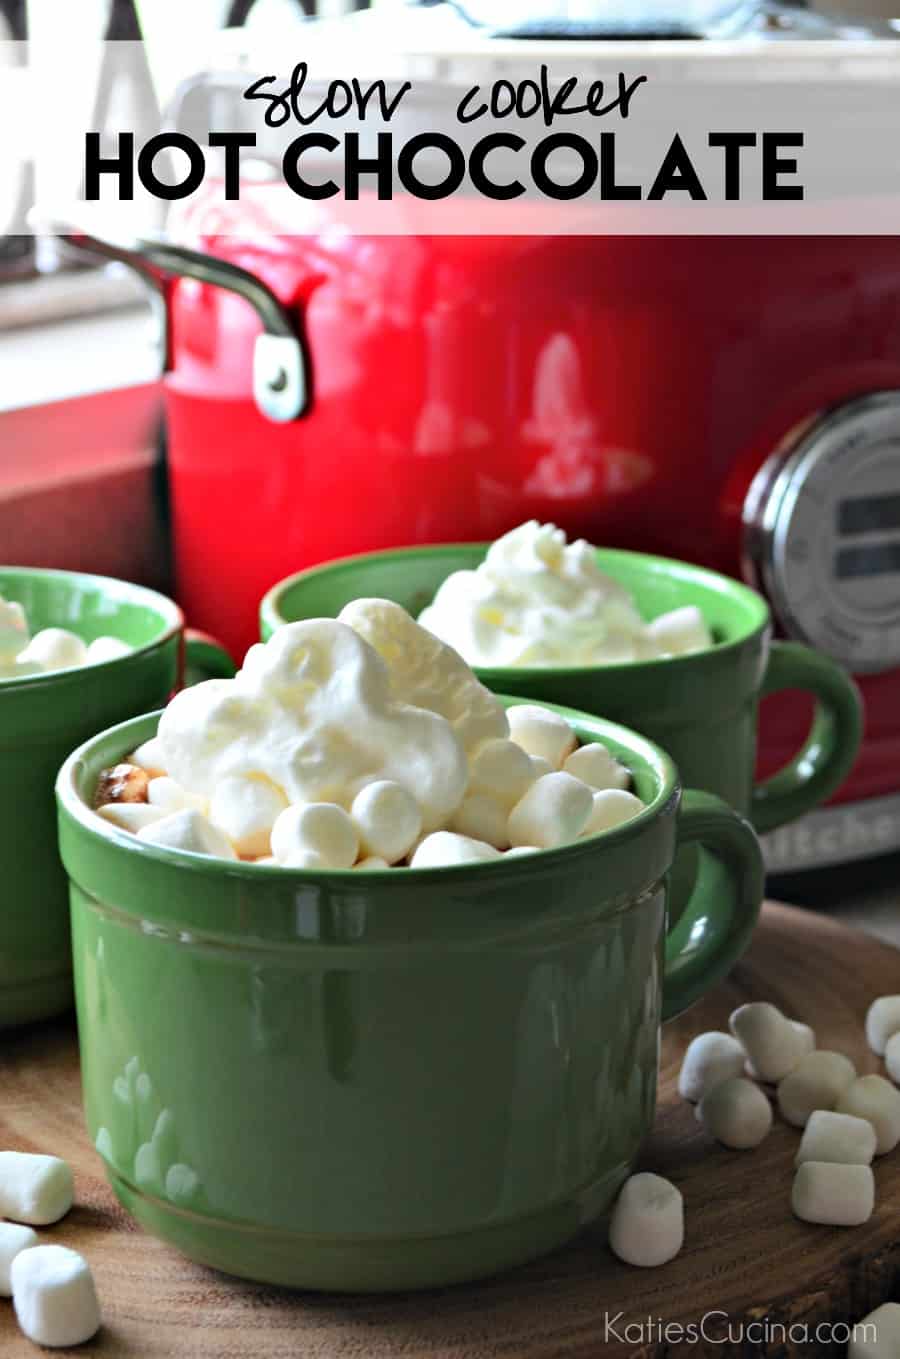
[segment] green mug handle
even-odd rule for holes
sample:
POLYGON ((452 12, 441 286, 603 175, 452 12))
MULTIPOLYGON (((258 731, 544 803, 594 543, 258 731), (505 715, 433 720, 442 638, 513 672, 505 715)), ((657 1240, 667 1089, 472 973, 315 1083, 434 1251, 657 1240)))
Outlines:
POLYGON ((670 927, 666 940, 662 1016, 665 1021, 682 1012, 721 979, 745 950, 753 931, 763 901, 765 872, 759 841, 750 823, 714 794, 689 789, 683 793, 678 824, 678 849, 695 842, 711 853, 698 856, 700 864, 692 893, 680 918, 670 927))
POLYGON ((862 705, 860 693, 852 678, 833 661, 801 644, 777 641, 772 643, 768 665, 761 692, 762 697, 786 689, 801 689, 812 693, 816 700, 815 716, 806 742, 794 758, 774 775, 754 787, 751 800, 750 817, 757 831, 763 833, 801 816, 827 800, 846 778, 858 754, 862 735, 862 705))
POLYGON ((186 629, 184 636, 184 687, 212 678, 228 679, 234 677, 237 668, 230 654, 223 645, 210 635, 194 629, 186 629))

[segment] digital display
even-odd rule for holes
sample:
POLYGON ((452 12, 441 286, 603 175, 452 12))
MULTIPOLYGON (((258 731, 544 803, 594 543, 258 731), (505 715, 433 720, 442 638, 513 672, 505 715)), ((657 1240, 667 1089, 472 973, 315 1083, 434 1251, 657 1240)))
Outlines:
POLYGON ((844 500, 838 506, 838 533, 843 536, 900 529, 900 494, 895 495, 860 497, 844 500))
POLYGON ((837 552, 835 571, 838 580, 896 573, 900 573, 900 541, 881 543, 843 548, 837 552))

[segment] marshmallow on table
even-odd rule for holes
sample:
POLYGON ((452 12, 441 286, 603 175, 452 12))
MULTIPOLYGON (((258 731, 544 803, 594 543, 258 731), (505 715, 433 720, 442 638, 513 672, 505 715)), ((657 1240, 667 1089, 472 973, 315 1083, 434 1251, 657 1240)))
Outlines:
POLYGON ((40 1239, 35 1231, 29 1226, 0 1221, 0 1296, 11 1297, 12 1290, 10 1271, 13 1260, 22 1251, 38 1245, 40 1239))
POLYGON ((609 1245, 615 1255, 626 1263, 642 1267, 654 1267, 664 1264, 676 1256, 682 1247, 684 1236, 683 1198, 679 1190, 666 1179, 647 1172, 631 1176, 625 1183, 613 1208, 609 1231, 609 1245))
POLYGON ((592 813, 593 797, 591 790, 579 780, 564 772, 554 772, 539 779, 532 785, 510 813, 508 826, 510 845, 536 845, 545 850, 574 841, 581 833, 592 813))
POLYGON ((900 995, 891 995, 878 998, 870 1006, 866 1015, 865 1028, 867 1041, 874 1054, 881 1056, 885 1054, 887 1043, 891 1036, 900 1030, 900 995))
POLYGON ((184 809, 164 816, 142 827, 136 834, 143 841, 165 848, 233 860, 238 857, 228 839, 196 809, 184 809))
POLYGON ((0 1154, 0 1216, 34 1226, 48 1225, 57 1222, 70 1210, 73 1200, 73 1179, 70 1167, 64 1160, 52 1156, 3 1150, 0 1154))
MULTIPOLYGON (((816 1038, 813 1029, 808 1025, 799 1021, 788 1020, 796 1036, 799 1040, 800 1058, 815 1050, 816 1038)), ((745 1064, 745 1072, 753 1079, 760 1079, 759 1075, 749 1058, 745 1064)))
POLYGON ((476 792, 467 796, 449 823, 450 830, 464 836, 489 843, 498 850, 504 850, 509 848, 508 811, 488 794, 476 792))
POLYGON ((569 723, 560 715, 539 705, 522 704, 511 707, 507 712, 511 739, 530 755, 545 759, 557 771, 574 751, 577 744, 577 738, 569 723))
POLYGON ((230 842, 240 856, 256 857, 270 854, 272 830, 277 819, 288 806, 287 799, 281 789, 264 776, 232 775, 222 779, 214 789, 209 805, 209 820, 230 842))
POLYGON ((817 1110, 833 1110, 844 1091, 856 1080, 856 1070, 851 1061, 843 1054, 826 1050, 816 1050, 804 1056, 797 1065, 778 1085, 777 1096, 779 1110, 787 1122, 797 1127, 804 1127, 811 1114, 817 1110))
POLYGON ((892 1081, 896 1084, 900 1084, 900 1033, 890 1035, 886 1045, 884 1055, 885 1067, 892 1081))
POLYGON ((381 780, 366 785, 353 800, 350 814, 358 834, 361 851, 366 857, 380 857, 390 864, 398 862, 407 854, 421 833, 422 817, 418 804, 409 792, 399 784, 391 781, 381 780))
POLYGON ((888 1081, 879 1075, 867 1075, 856 1079, 842 1094, 836 1105, 837 1111, 868 1120, 873 1126, 876 1136, 876 1155, 881 1156, 893 1150, 900 1141, 900 1092, 888 1081))
POLYGON ((848 1359, 897 1359, 900 1354, 900 1304, 891 1302, 882 1305, 867 1315, 853 1327, 848 1349, 848 1359))
POLYGON ((17 659, 21 661, 36 662, 44 671, 54 671, 85 665, 87 658, 87 648, 82 639, 70 631, 59 628, 47 628, 37 633, 19 655, 17 659))
POLYGON ((875 1154, 876 1136, 874 1128, 867 1120, 850 1115, 827 1110, 817 1110, 812 1112, 807 1122, 795 1160, 795 1166, 810 1161, 865 1165, 870 1164, 875 1154))
POLYGON ((74 1346, 85 1342, 95 1335, 102 1322, 92 1274, 84 1258, 75 1251, 59 1245, 41 1245, 20 1253, 12 1262, 11 1275, 13 1302, 19 1326, 27 1337, 38 1345, 55 1348, 74 1346))
POLYGON ((342 807, 329 803, 307 803, 288 807, 277 818, 271 831, 271 850, 280 864, 291 867, 305 867, 322 866, 334 869, 351 869, 359 854, 359 836, 355 825, 349 814, 342 807), (308 854, 318 856, 321 864, 310 864, 307 859, 308 854))
POLYGON ((133 648, 127 643, 118 638, 110 636, 100 636, 87 645, 86 660, 87 664, 98 664, 108 662, 132 654, 133 648))
POLYGON ((805 1037, 775 1006, 767 1002, 753 1002, 739 1007, 729 1018, 729 1028, 742 1044, 758 1078, 767 1082, 779 1082, 797 1065, 808 1049, 805 1037))
MULTIPOLYGON (((469 759, 469 791, 487 795, 508 812, 521 798, 538 776, 530 756, 516 742, 506 738, 496 738, 482 744, 469 759)), ((552 772, 548 764, 541 772, 552 772)))
POLYGON ((597 791, 593 793, 591 813, 581 833, 582 838, 613 829, 628 822, 645 809, 645 804, 634 794, 624 790, 610 788, 597 791))
POLYGON ((695 606, 683 606, 659 616, 646 626, 645 636, 658 653, 673 655, 687 654, 713 646, 712 639, 700 610, 695 606))
POLYGON ((613 789, 627 790, 631 782, 630 773, 601 742, 589 742, 573 751, 564 761, 563 769, 596 790, 613 789))
POLYGON ((792 1212, 802 1220, 823 1225, 844 1226, 857 1226, 866 1222, 871 1216, 874 1206, 874 1177, 870 1166, 829 1162, 806 1161, 797 1168, 793 1184, 791 1198, 792 1212))
POLYGON ((687 1047, 679 1075, 678 1090, 682 1098, 695 1102, 716 1085, 728 1079, 742 1075, 745 1057, 743 1046, 731 1035, 719 1032, 707 1032, 696 1036, 687 1047))
POLYGON ((489 844, 450 832, 435 832, 425 837, 418 846, 410 861, 410 867, 414 869, 436 867, 495 860, 502 858, 499 851, 489 844))
POLYGON ((717 1141, 732 1149, 744 1149, 755 1148, 764 1140, 771 1128, 773 1120, 771 1105, 761 1089, 743 1076, 734 1076, 714 1086, 704 1094, 696 1109, 696 1117, 717 1141))

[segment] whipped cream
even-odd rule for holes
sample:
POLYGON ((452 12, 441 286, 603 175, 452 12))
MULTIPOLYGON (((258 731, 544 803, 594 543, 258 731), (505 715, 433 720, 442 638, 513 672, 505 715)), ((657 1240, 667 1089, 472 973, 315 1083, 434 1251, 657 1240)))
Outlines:
POLYGON ((421 625, 453 647, 473 666, 498 667, 617 664, 684 653, 712 645, 699 611, 690 606, 645 624, 628 590, 599 569, 594 549, 583 539, 568 543, 564 532, 552 525, 529 521, 494 542, 478 569, 455 572, 444 581, 432 602, 418 617, 421 625))
POLYGON ((378 599, 355 601, 336 619, 309 620, 282 627, 268 643, 252 646, 234 679, 209 681, 178 693, 162 714, 156 735, 99 780, 95 805, 103 819, 149 843, 190 852, 311 871, 332 869, 382 871, 402 863, 416 868, 500 859, 504 854, 556 847, 584 835, 586 826, 610 827, 643 808, 637 798, 604 810, 597 800, 629 783, 628 773, 603 746, 578 747, 575 732, 562 716, 532 704, 506 710, 455 651, 421 627, 396 604, 378 599))
POLYGON ((20 603, 6 600, 0 595, 0 680, 47 673, 105 662, 131 653, 132 647, 115 637, 102 636, 87 644, 76 634, 66 629, 52 627, 41 630, 31 637, 25 612, 20 603))

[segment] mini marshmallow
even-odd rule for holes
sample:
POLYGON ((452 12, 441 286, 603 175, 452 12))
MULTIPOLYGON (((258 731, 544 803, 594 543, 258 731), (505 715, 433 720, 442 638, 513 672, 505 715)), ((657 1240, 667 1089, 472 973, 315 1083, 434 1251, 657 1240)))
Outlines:
POLYGON ((609 1231, 609 1245, 615 1255, 626 1263, 641 1267, 654 1267, 664 1264, 676 1256, 682 1247, 684 1236, 683 1198, 679 1190, 668 1181, 654 1174, 644 1172, 631 1176, 625 1183, 613 1208, 609 1231))
POLYGON ((848 1359, 900 1359, 900 1304, 889 1302, 880 1306, 854 1325, 848 1348, 848 1359))
POLYGON ((645 634, 657 651, 667 655, 684 655, 712 646, 712 639, 700 610, 695 606, 687 605, 663 614, 646 625, 645 634))
POLYGON ((526 845, 524 846, 516 846, 511 848, 504 853, 504 858, 515 857, 519 857, 524 855, 528 855, 539 852, 539 847, 526 845))
POLYGON ((871 1049, 876 1055, 881 1056, 885 1054, 887 1042, 892 1035, 900 1031, 900 995, 891 995, 878 998, 869 1006, 865 1022, 866 1039, 871 1049))
POLYGON ((579 747, 564 761, 563 769, 596 790, 613 789, 627 790, 630 786, 631 777, 629 772, 601 742, 592 742, 579 747))
POLYGON ((696 1109, 696 1117, 717 1141, 732 1149, 747 1149, 757 1147, 769 1133, 773 1120, 771 1105, 761 1089, 743 1076, 735 1076, 718 1083, 705 1093, 696 1109))
POLYGON ((224 778, 216 785, 209 803, 209 820, 231 843, 239 855, 249 857, 268 855, 271 850, 271 835, 275 822, 288 805, 287 799, 281 789, 264 776, 232 775, 224 778))
POLYGON ((169 815, 166 809, 142 802, 126 803, 113 803, 105 804, 97 808, 97 813, 105 820, 124 830, 136 833, 169 815))
POLYGON ((313 851, 296 850, 292 853, 282 862, 273 857, 269 860, 260 860, 256 862, 269 862, 274 865, 287 868, 312 871, 329 869, 333 866, 328 864, 321 855, 313 851))
POLYGON ((8 664, 0 664, 0 679, 20 679, 44 673, 43 668, 36 662, 17 659, 8 664))
POLYGON ((118 638, 110 636, 100 636, 87 645, 86 660, 87 664, 97 664, 109 662, 133 653, 133 648, 127 643, 118 638))
POLYGON ((732 1077, 740 1076, 743 1072, 745 1053, 742 1045, 731 1035, 719 1032, 706 1032, 696 1036, 688 1046, 681 1067, 678 1084, 679 1094, 686 1100, 697 1102, 716 1085, 732 1077))
POLYGON ((145 742, 127 757, 129 763, 157 774, 165 769, 163 747, 158 737, 152 737, 145 742))
POLYGON ((40 1239, 38 1235, 31 1227, 7 1222, 0 1222, 0 1296, 9 1297, 12 1293, 10 1274, 12 1262, 20 1252, 38 1245, 40 1239))
POLYGON ((500 859, 501 855, 494 847, 484 842, 450 832, 435 832, 425 837, 417 847, 410 862, 410 868, 430 868, 500 859))
POLYGON ((386 860, 378 856, 373 855, 359 861, 354 866, 355 871, 378 871, 388 869, 392 866, 386 860))
POLYGON ((806 1161, 797 1168, 792 1188, 791 1203, 793 1213, 801 1220, 816 1224, 840 1226, 858 1226, 868 1221, 874 1208, 874 1177, 870 1166, 829 1162, 806 1161))
POLYGON ((558 714, 539 705, 522 704, 511 707, 507 713, 512 740, 529 754, 546 759, 555 770, 559 770, 575 749, 577 742, 575 734, 568 722, 558 714))
POLYGON ((169 849, 234 860, 238 857, 227 838, 196 809, 184 809, 164 816, 141 828, 136 835, 143 841, 169 849))
POLYGON ((890 1035, 886 1045, 884 1055, 885 1066, 892 1081, 896 1084, 900 1084, 900 1033, 890 1035))
POLYGON ((147 787, 147 802, 165 813, 194 808, 205 813, 208 809, 208 801, 203 797, 189 792, 173 779, 165 775, 150 778, 147 787))
POLYGON ((838 1112, 852 1115, 868 1120, 876 1132, 876 1155, 881 1156, 893 1150, 900 1141, 900 1092, 888 1081, 879 1075, 868 1075, 857 1078, 842 1094, 835 1107, 838 1112))
POLYGON ((581 833, 582 838, 614 829, 632 819, 640 812, 645 811, 645 804, 632 793, 624 790, 611 788, 598 791, 593 794, 591 813, 581 833))
POLYGON ((54 671, 85 665, 87 656, 87 649, 82 639, 70 631, 59 628, 47 628, 37 633, 19 655, 17 660, 37 663, 45 671, 54 671))
POLYGON ((810 1161, 865 1165, 870 1164, 875 1154, 876 1136, 874 1128, 867 1120, 850 1115, 826 1110, 814 1110, 808 1119, 795 1160, 795 1166, 810 1161))
POLYGON ((555 772, 538 779, 528 790, 510 814, 508 826, 509 840, 512 845, 536 845, 545 849, 569 843, 578 837, 591 816, 593 801, 592 792, 583 782, 564 772, 555 772))
POLYGON ((506 809, 489 795, 477 792, 467 796, 451 820, 449 826, 450 830, 464 836, 489 843, 500 851, 509 848, 509 817, 506 809))
MULTIPOLYGON (((799 1045, 801 1049, 801 1058, 814 1050, 816 1045, 815 1033, 810 1026, 802 1022, 789 1020, 788 1022, 791 1026, 799 1040, 799 1045)), ((745 1073, 753 1079, 760 1079, 758 1074, 749 1058, 745 1064, 745 1073)))
POLYGON ((0 1216, 34 1226, 48 1225, 59 1221, 71 1208, 74 1194, 72 1171, 65 1161, 53 1156, 4 1151, 0 1155, 0 1216))
POLYGON ((311 853, 318 856, 323 866, 334 869, 351 869, 359 855, 359 837, 353 821, 348 813, 336 804, 324 803, 308 803, 290 806, 279 815, 272 828, 271 837, 272 852, 279 863, 295 867, 308 867, 313 865, 297 862, 298 857, 311 853))
MULTIPOLYGON (((481 745, 470 759, 469 766, 470 771, 469 792, 487 795, 509 812, 520 799, 537 777, 531 758, 520 746, 510 739, 496 738, 481 745)), ((545 772, 551 772, 549 764, 545 772)))
POLYGON ((367 785, 356 795, 351 808, 351 817, 356 828, 362 853, 366 856, 384 859, 389 864, 398 862, 405 857, 416 841, 422 831, 422 817, 420 809, 412 795, 397 782, 380 780, 367 785))
POLYGON ((101 1319, 94 1281, 88 1264, 78 1252, 59 1245, 41 1245, 20 1253, 12 1262, 11 1275, 13 1302, 19 1326, 27 1337, 37 1345, 60 1348, 78 1345, 92 1338, 100 1327, 101 1319))
POLYGON ((20 603, 6 600, 0 596, 0 665, 11 665, 25 648, 29 640, 29 631, 23 607, 20 603))
POLYGON ((793 1070, 778 1084, 777 1097, 779 1110, 787 1122, 797 1127, 804 1127, 811 1114, 817 1110, 833 1110, 841 1096, 856 1078, 856 1071, 852 1062, 843 1054, 826 1050, 818 1050, 805 1055, 793 1070))
POLYGON ((536 781, 539 778, 554 771, 554 767, 544 757, 536 755, 529 756, 533 776, 532 781, 536 781))
POLYGON ((774 1005, 767 1002, 755 1002, 740 1006, 729 1018, 729 1028, 742 1044, 759 1079, 768 1082, 780 1082, 799 1062, 806 1052, 806 1039, 774 1005))

